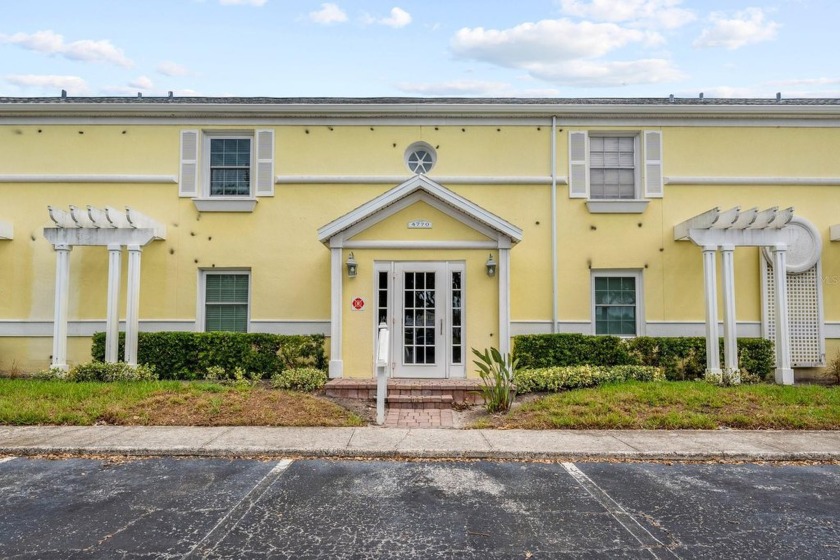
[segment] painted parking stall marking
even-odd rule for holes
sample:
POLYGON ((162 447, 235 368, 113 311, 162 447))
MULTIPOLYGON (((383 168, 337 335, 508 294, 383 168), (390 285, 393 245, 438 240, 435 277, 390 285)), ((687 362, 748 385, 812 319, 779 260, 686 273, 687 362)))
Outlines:
POLYGON ((645 550, 657 559, 680 558, 646 529, 629 513, 613 499, 590 478, 572 463, 561 463, 565 469, 594 499, 600 503, 617 522, 641 544, 645 550))
POLYGON ((284 459, 278 463, 224 516, 218 522, 183 558, 206 557, 209 552, 213 551, 242 520, 260 500, 273 483, 284 473, 293 462, 293 459, 284 459))

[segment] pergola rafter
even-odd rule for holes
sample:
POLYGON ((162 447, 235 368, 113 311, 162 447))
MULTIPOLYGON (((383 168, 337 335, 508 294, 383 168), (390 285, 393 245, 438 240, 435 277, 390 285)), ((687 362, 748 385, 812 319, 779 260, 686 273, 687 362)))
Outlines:
POLYGON ((118 358, 119 312, 118 306, 119 302, 122 247, 126 246, 128 253, 127 306, 126 313, 125 362, 131 365, 137 365, 137 345, 139 325, 140 266, 142 248, 153 241, 165 239, 167 229, 162 224, 128 207, 123 212, 110 207, 100 209, 89 205, 84 209, 71 205, 68 212, 48 205, 48 212, 54 226, 44 227, 44 236, 53 246, 56 252, 56 287, 52 368, 67 369, 67 333, 69 290, 69 254, 74 246, 106 246, 109 252, 109 270, 106 329, 106 362, 116 362, 118 358))
POLYGON ((740 381, 738 365, 735 305, 734 247, 748 246, 769 248, 772 253, 774 270, 782 272, 775 274, 775 341, 777 365, 775 375, 776 382, 782 384, 793 384, 793 371, 791 365, 790 336, 788 314, 786 272, 786 253, 791 241, 785 228, 794 217, 794 208, 779 210, 776 206, 760 212, 756 207, 743 211, 737 207, 724 211, 714 208, 674 226, 674 239, 690 241, 701 247, 703 252, 706 323, 707 378, 719 380, 725 376, 735 383, 740 381), (719 365, 716 278, 716 254, 719 250, 721 254, 724 318, 724 369, 719 365))

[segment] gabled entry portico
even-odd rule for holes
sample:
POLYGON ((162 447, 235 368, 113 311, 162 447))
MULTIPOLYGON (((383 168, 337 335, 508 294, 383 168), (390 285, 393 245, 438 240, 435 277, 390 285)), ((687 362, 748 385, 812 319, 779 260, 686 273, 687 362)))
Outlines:
POLYGON ((331 308, 330 377, 368 377, 372 376, 375 333, 380 322, 385 322, 392 334, 391 362, 388 370, 390 376, 436 378, 465 377, 470 347, 494 346, 508 352, 510 335, 509 250, 523 236, 520 229, 423 175, 417 175, 319 229, 319 240, 331 249, 331 308), (352 276, 346 272, 350 257, 356 268, 352 276), (492 260, 493 275, 488 275, 488 260, 492 260))

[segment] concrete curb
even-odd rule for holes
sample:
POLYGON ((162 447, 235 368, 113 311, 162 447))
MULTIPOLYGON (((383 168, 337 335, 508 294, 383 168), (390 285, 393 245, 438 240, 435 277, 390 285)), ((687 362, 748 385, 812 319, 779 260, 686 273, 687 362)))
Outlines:
POLYGON ((344 449, 324 449, 318 450, 289 448, 239 449, 210 450, 198 448, 192 449, 127 448, 29 447, 0 447, 0 455, 27 457, 65 455, 79 458, 109 456, 133 457, 218 458, 243 458, 288 457, 308 459, 326 458, 331 459, 385 459, 518 460, 546 460, 563 462, 644 461, 704 462, 709 461, 732 462, 840 462, 840 452, 750 453, 656 452, 615 453, 531 452, 499 451, 486 452, 442 450, 408 450, 404 451, 384 450, 351 451, 344 449))

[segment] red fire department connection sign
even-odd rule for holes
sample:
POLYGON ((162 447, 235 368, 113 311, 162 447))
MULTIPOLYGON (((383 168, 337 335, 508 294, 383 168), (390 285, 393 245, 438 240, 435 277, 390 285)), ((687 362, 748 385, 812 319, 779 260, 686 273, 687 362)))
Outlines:
POLYGON ((365 305, 365 300, 360 297, 356 297, 352 299, 351 304, 352 309, 356 311, 360 311, 364 309, 365 305))

